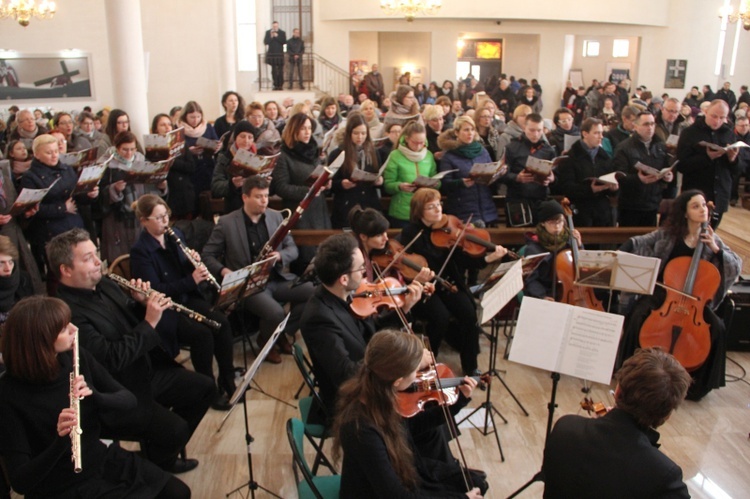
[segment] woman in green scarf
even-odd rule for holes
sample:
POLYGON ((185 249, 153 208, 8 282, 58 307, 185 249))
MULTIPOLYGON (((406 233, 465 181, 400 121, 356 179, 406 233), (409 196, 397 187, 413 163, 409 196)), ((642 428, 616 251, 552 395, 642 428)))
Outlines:
POLYGON ((446 171, 457 170, 445 176, 442 181, 441 192, 447 197, 444 209, 445 213, 454 215, 465 222, 471 215, 471 222, 478 227, 484 227, 497 224, 498 220, 498 211, 493 199, 493 194, 491 186, 479 184, 470 178, 469 174, 474 164, 481 164, 492 163, 490 155, 479 140, 474 121, 470 117, 462 116, 455 120, 453 128, 442 133, 438 139, 438 145, 445 153, 442 158, 439 167, 439 171, 446 171))
MULTIPOLYGON (((555 264, 556 256, 560 251, 569 248, 570 230, 565 221, 564 211, 561 205, 555 200, 548 200, 541 203, 538 210, 538 217, 540 222, 536 227, 535 232, 526 234, 527 242, 524 252, 524 257, 550 252, 532 273, 525 279, 524 296, 555 301, 555 291, 552 284, 557 280, 555 274, 555 264)), ((579 247, 583 248, 580 233, 574 228, 573 235, 579 247)))

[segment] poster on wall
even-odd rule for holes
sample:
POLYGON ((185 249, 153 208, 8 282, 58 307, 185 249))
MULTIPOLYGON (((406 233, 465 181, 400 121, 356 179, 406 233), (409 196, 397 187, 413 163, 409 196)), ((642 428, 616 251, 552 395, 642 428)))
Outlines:
POLYGON ((16 57, 0 58, 0 100, 19 100, 89 98, 93 97, 90 75, 90 57, 86 55, 70 57, 50 56, 28 56, 20 55, 16 57))
POLYGON ((686 76, 687 60, 668 59, 667 61, 665 81, 665 88, 680 89, 685 89, 686 76))
POLYGON ((606 74, 605 80, 617 84, 621 81, 625 79, 631 79, 630 74, 631 68, 631 64, 629 63, 607 62, 606 65, 606 74))

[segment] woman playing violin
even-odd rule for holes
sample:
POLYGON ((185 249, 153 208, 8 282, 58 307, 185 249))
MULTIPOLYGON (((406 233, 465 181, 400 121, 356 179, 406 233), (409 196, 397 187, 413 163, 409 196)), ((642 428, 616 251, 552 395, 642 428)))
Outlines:
MULTIPOLYGON (((691 372, 693 380, 686 398, 697 401, 714 388, 724 386, 725 364, 725 325, 716 312, 730 286, 735 282, 741 270, 741 259, 716 235, 711 227, 702 228, 710 219, 709 211, 704 194, 697 190, 688 190, 675 199, 666 226, 646 235, 633 237, 625 243, 621 249, 638 255, 661 258, 662 262, 657 282, 666 280, 665 269, 672 260, 679 257, 692 257, 694 250, 699 243, 704 244, 699 258, 709 262, 717 268, 721 276, 721 283, 713 298, 704 309, 704 319, 710 326, 710 351, 707 359, 701 367, 691 372)), ((618 365, 631 356, 638 346, 640 328, 653 309, 658 308, 665 299, 665 291, 658 286, 653 295, 640 297, 627 311, 625 329, 619 352, 618 365)), ((621 301, 626 301, 624 296, 621 301)))
MULTIPOLYGON (((447 338, 460 352, 461 366, 464 374, 475 375, 478 365, 479 344, 478 340, 481 329, 477 323, 476 306, 466 282, 465 274, 468 269, 482 268, 488 263, 501 259, 508 251, 498 244, 494 250, 486 252, 483 257, 472 258, 457 248, 446 265, 443 277, 456 284, 459 292, 451 293, 442 287, 437 289, 430 300, 436 303, 432 309, 434 322, 447 324, 453 316, 458 322, 455 338, 447 338)), ((435 246, 431 238, 433 228, 444 222, 440 192, 434 189, 424 188, 418 190, 412 197, 410 209, 411 223, 402 230, 401 243, 407 244, 423 231, 410 248, 411 251, 424 257, 431 269, 439 270, 443 267, 452 248, 435 246)), ((432 345, 433 349, 438 349, 441 337, 432 345)))
MULTIPOLYGON (((556 200, 549 200, 541 203, 538 210, 538 217, 540 221, 533 233, 528 233, 526 237, 527 241, 524 256, 528 257, 546 252, 550 252, 539 265, 525 280, 524 295, 542 299, 546 299, 554 301, 555 297, 553 286, 554 277, 555 255, 569 247, 570 231, 566 224, 562 207, 556 200)), ((582 246, 580 233, 574 229, 573 236, 581 248, 582 246)))
MULTIPOLYGON (((334 460, 343 455, 340 497, 376 498, 385 497, 399 498, 404 497, 424 498, 433 497, 480 498, 487 485, 476 472, 472 478, 478 478, 468 492, 457 461, 440 461, 427 458, 415 448, 411 433, 396 409, 396 395, 398 391, 408 389, 416 378, 418 369, 427 365, 423 347, 416 336, 393 331, 381 331, 373 336, 366 350, 364 360, 356 375, 341 387, 337 407, 337 414, 334 424, 334 460)), ((465 406, 476 382, 467 377, 460 389, 460 400, 456 405, 465 406)))

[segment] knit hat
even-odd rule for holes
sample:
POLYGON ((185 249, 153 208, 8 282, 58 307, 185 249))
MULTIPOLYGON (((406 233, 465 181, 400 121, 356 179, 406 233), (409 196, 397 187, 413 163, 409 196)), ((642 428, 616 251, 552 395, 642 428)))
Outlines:
POLYGON ((544 222, 557 217, 559 215, 564 215, 563 209, 559 202, 555 200, 548 200, 540 203, 537 213, 539 222, 544 222))
POLYGON ((663 104, 664 100, 659 96, 653 96, 651 100, 652 104, 663 104))
POLYGON ((258 129, 251 124, 246 120, 241 120, 234 125, 233 132, 233 138, 235 138, 241 133, 246 132, 252 134, 255 140, 258 129))

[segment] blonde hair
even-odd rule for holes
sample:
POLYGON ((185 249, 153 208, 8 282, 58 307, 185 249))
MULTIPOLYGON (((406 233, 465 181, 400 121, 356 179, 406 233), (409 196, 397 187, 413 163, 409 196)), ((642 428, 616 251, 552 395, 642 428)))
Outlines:
POLYGON ((56 138, 49 134, 43 134, 38 136, 34 139, 32 147, 32 151, 36 154, 40 148, 46 145, 54 143, 55 145, 58 142, 56 138))
POLYGON ((513 112, 513 120, 515 121, 518 117, 530 115, 533 112, 532 108, 527 105, 523 104, 518 106, 517 106, 513 112))
POLYGON ((442 106, 436 105, 431 105, 427 104, 429 105, 425 105, 424 110, 422 114, 425 122, 442 117, 444 116, 444 112, 442 106))

